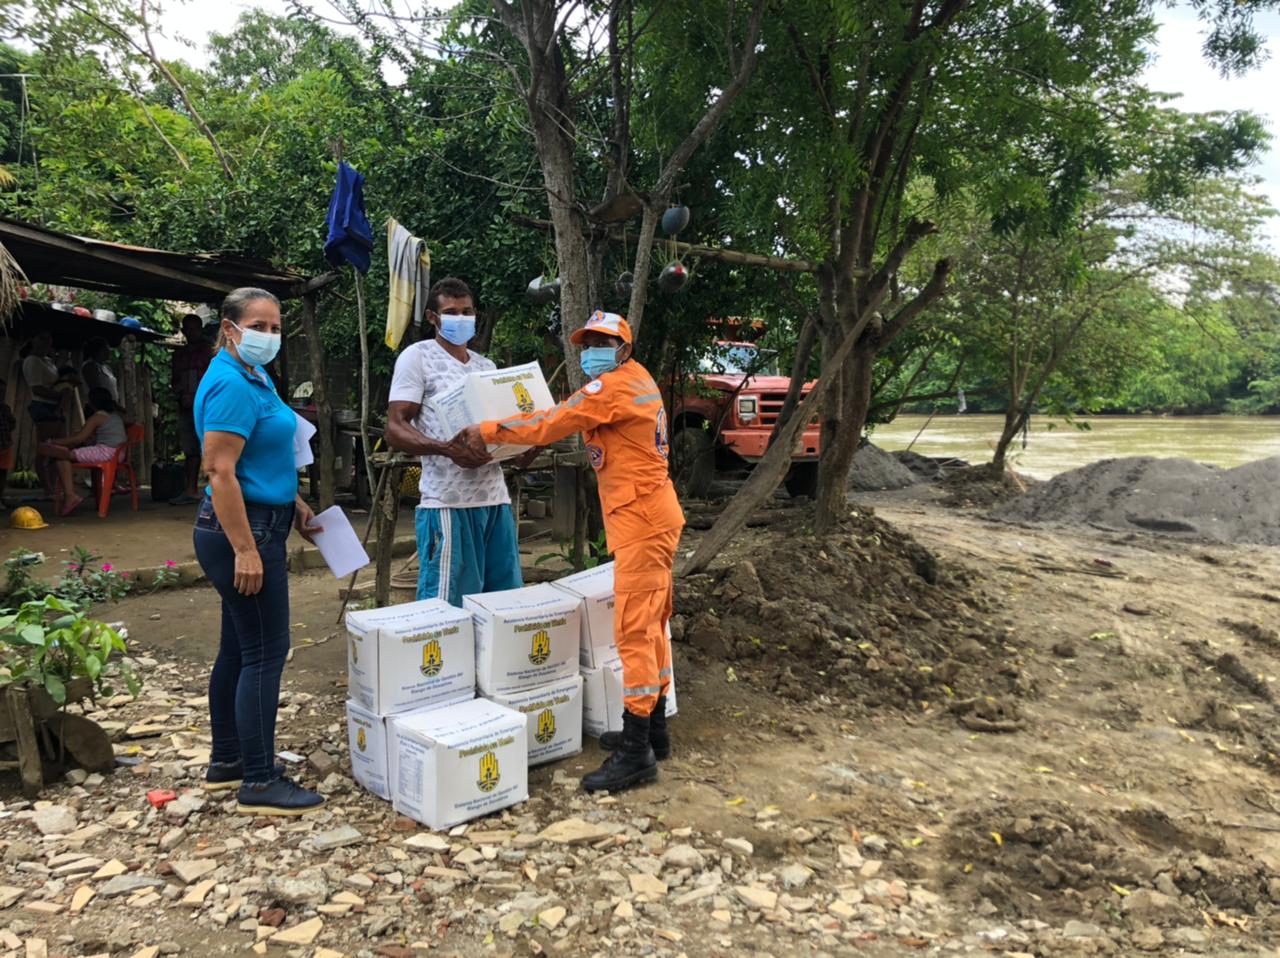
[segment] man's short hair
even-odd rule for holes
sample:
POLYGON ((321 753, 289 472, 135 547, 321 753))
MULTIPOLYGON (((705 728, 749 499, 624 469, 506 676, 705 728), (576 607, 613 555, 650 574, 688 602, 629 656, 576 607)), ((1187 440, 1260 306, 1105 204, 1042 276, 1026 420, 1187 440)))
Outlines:
POLYGON ((455 277, 446 277, 439 280, 432 285, 428 293, 427 307, 430 311, 438 313, 438 306, 440 297, 447 297, 455 299, 470 298, 474 306, 478 305, 475 295, 469 285, 464 281, 455 277))

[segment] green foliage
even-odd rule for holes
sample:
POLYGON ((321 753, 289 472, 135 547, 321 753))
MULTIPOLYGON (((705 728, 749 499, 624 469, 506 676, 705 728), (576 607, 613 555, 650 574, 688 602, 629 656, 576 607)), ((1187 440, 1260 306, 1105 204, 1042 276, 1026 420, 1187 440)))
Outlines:
MULTIPOLYGON (((587 542, 587 554, 582 558, 582 569, 590 569, 608 561, 609 552, 607 546, 606 534, 602 531, 596 540, 587 542)), ((535 561, 535 565, 539 565, 549 562, 561 562, 574 566, 574 555, 573 542, 568 539, 559 543, 560 548, 556 551, 547 552, 538 556, 535 561)))
POLYGON ((105 601, 117 601, 133 590, 135 583, 127 574, 116 571, 110 563, 97 564, 102 556, 79 546, 73 546, 73 559, 65 563, 65 572, 52 586, 52 593, 62 600, 86 607, 105 601))
POLYGON ((113 662, 113 657, 126 653, 125 640, 119 632, 102 622, 89 618, 75 604, 49 594, 41 599, 26 601, 15 611, 0 615, 0 683, 29 683, 42 686, 59 705, 67 703, 67 685, 77 678, 89 678, 96 693, 109 696, 115 693, 109 680, 117 674, 135 697, 141 686, 133 672, 124 661, 113 662))

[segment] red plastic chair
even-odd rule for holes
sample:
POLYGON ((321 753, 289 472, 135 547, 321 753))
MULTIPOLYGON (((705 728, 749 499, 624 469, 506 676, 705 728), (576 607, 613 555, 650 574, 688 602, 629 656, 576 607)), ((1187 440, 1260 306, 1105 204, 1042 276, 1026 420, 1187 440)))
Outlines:
POLYGON ((135 471, 130 462, 130 450, 141 443, 145 435, 144 427, 137 423, 126 426, 127 438, 125 443, 117 447, 115 456, 111 459, 103 462, 71 462, 72 468, 94 470, 92 478, 94 493, 98 500, 98 514, 102 519, 107 516, 118 471, 128 479, 131 495, 132 511, 138 511, 138 488, 135 471))

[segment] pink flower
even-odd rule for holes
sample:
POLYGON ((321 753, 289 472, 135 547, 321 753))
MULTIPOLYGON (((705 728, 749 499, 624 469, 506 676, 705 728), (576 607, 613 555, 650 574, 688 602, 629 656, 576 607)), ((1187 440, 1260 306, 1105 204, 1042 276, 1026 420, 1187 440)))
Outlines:
POLYGON ((177 564, 174 560, 166 560, 165 567, 171 568, 175 568, 177 564))
POLYGON ((103 563, 102 568, 102 572, 108 572, 112 571, 113 566, 109 563, 103 563))

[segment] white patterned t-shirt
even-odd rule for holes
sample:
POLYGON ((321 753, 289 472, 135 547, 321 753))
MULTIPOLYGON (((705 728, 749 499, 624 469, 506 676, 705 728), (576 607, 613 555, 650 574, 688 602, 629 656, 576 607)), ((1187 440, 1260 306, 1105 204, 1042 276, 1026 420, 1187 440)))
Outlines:
MULTIPOLYGON (((431 439, 446 442, 453 438, 428 402, 431 397, 452 387, 471 372, 496 369, 494 362, 470 350, 465 364, 455 359, 434 338, 411 344, 397 359, 388 401, 420 404, 420 411, 414 422, 414 427, 431 439)), ((474 469, 461 468, 445 456, 425 456, 421 458, 420 508, 467 508, 507 504, 510 498, 500 465, 496 462, 474 469)))

